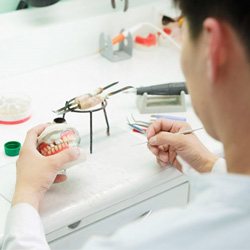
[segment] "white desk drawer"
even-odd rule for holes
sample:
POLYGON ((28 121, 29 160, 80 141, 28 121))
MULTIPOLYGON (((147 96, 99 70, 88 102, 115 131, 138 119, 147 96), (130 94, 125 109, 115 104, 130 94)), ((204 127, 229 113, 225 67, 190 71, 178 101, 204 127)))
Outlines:
POLYGON ((62 238, 50 243, 51 250, 61 250, 65 249, 70 250, 76 250, 81 248, 89 237, 92 235, 100 234, 101 235, 108 235, 112 233, 117 229, 122 226, 128 223, 136 220, 141 219, 145 216, 150 216, 150 213, 166 207, 179 206, 183 206, 187 204, 188 194, 188 183, 186 182, 182 184, 171 189, 154 196, 150 198, 135 204, 127 208, 117 212, 86 226, 81 227, 81 224, 84 224, 84 220, 75 223, 75 225, 71 224, 71 226, 76 228, 71 229, 70 227, 61 229, 65 232, 57 231, 47 235, 49 240, 50 236, 52 238, 58 238, 55 234, 62 235, 67 233, 65 231, 72 234, 67 235, 62 238))

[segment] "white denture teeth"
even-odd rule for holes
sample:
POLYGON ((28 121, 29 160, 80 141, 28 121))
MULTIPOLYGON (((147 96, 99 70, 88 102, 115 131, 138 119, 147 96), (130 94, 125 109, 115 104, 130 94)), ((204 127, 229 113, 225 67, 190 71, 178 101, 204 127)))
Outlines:
POLYGON ((63 140, 57 139, 57 141, 56 139, 54 143, 57 145, 58 145, 63 142, 61 141, 63 140))

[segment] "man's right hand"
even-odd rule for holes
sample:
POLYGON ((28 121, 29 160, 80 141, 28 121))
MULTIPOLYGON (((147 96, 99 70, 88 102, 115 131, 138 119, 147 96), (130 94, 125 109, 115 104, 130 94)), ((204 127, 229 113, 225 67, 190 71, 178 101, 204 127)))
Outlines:
POLYGON ((169 164, 174 166, 182 172, 182 167, 180 163, 177 159, 177 155, 178 155, 197 171, 200 172, 210 172, 212 169, 214 164, 218 157, 211 153, 200 141, 193 133, 184 135, 182 134, 176 134, 179 132, 191 129, 190 124, 183 122, 176 122, 168 120, 158 120, 149 127, 147 131, 148 145, 149 148, 156 157, 158 162, 161 166, 165 166, 169 164))

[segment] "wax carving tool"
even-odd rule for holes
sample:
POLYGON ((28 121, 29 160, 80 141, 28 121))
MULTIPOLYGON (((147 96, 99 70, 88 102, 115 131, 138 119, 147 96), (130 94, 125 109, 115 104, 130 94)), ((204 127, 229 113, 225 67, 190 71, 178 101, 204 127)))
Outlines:
MULTIPOLYGON (((204 128, 202 127, 194 129, 190 129, 182 131, 175 133, 176 134, 186 135, 191 134, 196 131, 201 130, 204 128)), ((143 142, 135 145, 140 145, 148 143, 148 141, 147 141, 145 142, 143 142)))

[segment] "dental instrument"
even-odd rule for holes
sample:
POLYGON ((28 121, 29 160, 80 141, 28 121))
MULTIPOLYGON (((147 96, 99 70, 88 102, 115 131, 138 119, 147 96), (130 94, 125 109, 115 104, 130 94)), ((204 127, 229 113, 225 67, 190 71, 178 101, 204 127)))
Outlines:
MULTIPOLYGON (((183 135, 185 135, 192 134, 194 132, 199 131, 197 130, 201 130, 204 128, 202 127, 194 129, 188 129, 183 131, 179 131, 179 132, 173 134, 183 135)), ((137 145, 141 145, 146 144, 149 142, 147 141, 145 142, 144 142, 134 145, 136 146, 137 145)))
POLYGON ((114 82, 104 87, 97 88, 93 93, 90 93, 84 94, 80 96, 75 97, 66 102, 66 104, 64 107, 57 109, 59 110, 52 111, 58 115, 64 114, 71 111, 78 110, 87 110, 94 107, 103 102, 109 97, 123 91, 129 89, 127 88, 131 88, 131 86, 128 86, 109 93, 102 95, 101 94, 103 91, 117 84, 118 84, 118 82, 114 82))

